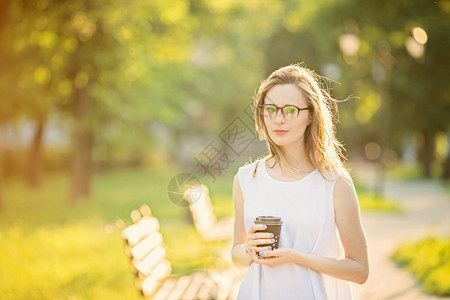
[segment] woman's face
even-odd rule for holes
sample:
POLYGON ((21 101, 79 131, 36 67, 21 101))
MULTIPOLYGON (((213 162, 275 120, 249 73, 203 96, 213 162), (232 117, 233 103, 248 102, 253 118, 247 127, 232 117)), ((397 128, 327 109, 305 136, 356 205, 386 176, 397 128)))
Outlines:
MULTIPOLYGON (((264 114, 264 120, 269 136, 277 145, 287 147, 285 146, 297 145, 303 147, 304 141, 304 134, 307 127, 310 123, 310 110, 300 110, 298 115, 287 120, 283 115, 281 109, 279 109, 274 117, 269 117, 266 110, 264 114)), ((278 84, 273 87, 267 92, 264 105, 272 104, 280 108, 289 105, 295 106, 299 108, 307 108, 307 103, 303 94, 297 86, 293 84, 278 84)), ((287 109, 285 116, 292 110, 287 109)))

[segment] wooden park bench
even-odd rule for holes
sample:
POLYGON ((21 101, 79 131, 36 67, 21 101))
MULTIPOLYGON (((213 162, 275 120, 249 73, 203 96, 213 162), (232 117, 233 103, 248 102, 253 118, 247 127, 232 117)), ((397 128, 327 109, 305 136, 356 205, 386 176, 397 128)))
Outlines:
POLYGON ((223 218, 219 220, 215 216, 208 189, 205 185, 196 185, 185 191, 184 197, 189 202, 189 206, 193 221, 196 229, 200 234, 204 241, 217 241, 221 240, 232 241, 234 226, 234 221, 232 217, 227 218, 223 218))
POLYGON ((122 237, 126 242, 125 251, 131 260, 131 268, 136 276, 136 286, 144 296, 150 299, 171 299, 175 300, 184 299, 235 299, 240 282, 242 278, 235 270, 198 270, 189 274, 177 275, 171 274, 171 264, 166 258, 166 247, 159 229, 159 223, 157 219, 151 215, 151 211, 148 206, 144 206, 139 210, 133 210, 131 217, 133 224, 122 230, 122 237))

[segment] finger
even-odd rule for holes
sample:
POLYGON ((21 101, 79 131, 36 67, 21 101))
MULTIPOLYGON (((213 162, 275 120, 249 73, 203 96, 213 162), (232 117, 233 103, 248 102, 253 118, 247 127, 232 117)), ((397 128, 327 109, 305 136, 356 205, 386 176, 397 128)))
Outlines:
POLYGON ((272 250, 272 246, 266 246, 262 247, 253 247, 253 250, 254 248, 257 253, 258 253, 262 251, 268 251, 272 250))
POLYGON ((264 230, 268 227, 266 225, 260 224, 256 224, 254 225, 250 228, 249 233, 254 233, 259 230, 264 230))
POLYGON ((250 254, 252 258, 253 261, 257 261, 259 258, 257 253, 255 249, 251 248, 250 250, 250 254))
POLYGON ((247 237, 247 243, 250 244, 255 245, 254 241, 253 243, 252 241, 259 239, 267 239, 270 240, 265 243, 269 244, 272 243, 273 235, 272 233, 265 233, 259 232, 261 233, 257 233, 249 234, 247 237))
POLYGON ((251 234, 251 235, 253 239, 260 238, 270 238, 270 239, 274 238, 274 234, 269 232, 257 232, 253 234, 251 234))
POLYGON ((253 250, 252 248, 247 248, 246 251, 247 255, 248 254, 252 260, 253 261, 254 261, 254 257, 253 250))
POLYGON ((280 263, 278 262, 279 258, 269 257, 260 257, 256 260, 253 261, 258 264, 263 265, 270 267, 276 266, 276 265, 280 263))
POLYGON ((254 251, 253 254, 252 258, 254 262, 263 265, 270 265, 271 263, 272 262, 269 262, 270 257, 269 259, 262 257, 261 258, 255 250, 256 249, 251 249, 254 251))
POLYGON ((273 238, 271 239, 263 238, 265 239, 258 239, 248 240, 248 244, 255 247, 258 246, 268 246, 273 244, 274 243, 274 239, 273 238))
POLYGON ((264 258, 271 257, 275 257, 277 256, 275 252, 274 254, 274 251, 268 250, 262 250, 264 251, 259 251, 259 257, 264 258))

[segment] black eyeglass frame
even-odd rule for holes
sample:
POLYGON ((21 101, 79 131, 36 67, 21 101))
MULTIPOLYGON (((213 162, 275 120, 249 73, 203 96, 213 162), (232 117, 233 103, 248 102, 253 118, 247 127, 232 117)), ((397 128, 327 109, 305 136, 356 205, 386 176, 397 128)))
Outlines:
MULTIPOLYGON (((286 107, 293 107, 297 109, 298 111, 296 116, 291 119, 293 119, 297 118, 300 113, 300 111, 304 110, 308 110, 310 109, 309 107, 303 108, 293 105, 286 105, 282 107, 279 107, 273 104, 262 104, 258 106, 263 109, 262 110, 263 116, 264 114, 264 108, 267 106, 272 106, 276 108, 277 110, 276 109, 275 119, 278 114, 279 110, 281 110, 282 115, 287 121, 288 119, 286 117, 283 109, 286 107)), ((274 119, 275 118, 269 117, 270 119, 274 119)))

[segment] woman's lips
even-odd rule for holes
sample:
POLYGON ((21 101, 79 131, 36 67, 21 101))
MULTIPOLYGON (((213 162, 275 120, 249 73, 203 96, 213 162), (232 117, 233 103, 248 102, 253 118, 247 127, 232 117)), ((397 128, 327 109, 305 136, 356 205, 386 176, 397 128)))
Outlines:
POLYGON ((287 133, 289 131, 287 130, 274 130, 274 134, 275 133, 278 135, 283 135, 287 133))

